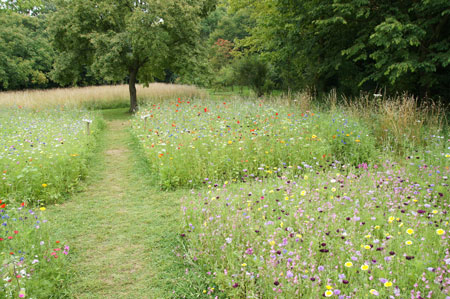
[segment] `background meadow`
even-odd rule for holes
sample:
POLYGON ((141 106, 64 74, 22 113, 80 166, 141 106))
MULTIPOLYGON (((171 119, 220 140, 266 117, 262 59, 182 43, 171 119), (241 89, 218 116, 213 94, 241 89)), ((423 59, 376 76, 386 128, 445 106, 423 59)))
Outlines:
MULTIPOLYGON (((58 88, 47 90, 34 90, 14 91, 4 92, 0 93, 0 106, 5 107, 18 107, 34 109, 44 109, 58 107, 62 107, 68 109, 78 109, 82 108, 94 110, 95 109, 108 109, 129 106, 129 93, 127 85, 106 85, 104 86, 74 87, 70 88, 58 88)), ((171 99, 181 96, 190 97, 205 97, 206 93, 190 85, 180 85, 157 83, 152 83, 146 87, 137 84, 138 100, 141 104, 149 101, 171 99)))

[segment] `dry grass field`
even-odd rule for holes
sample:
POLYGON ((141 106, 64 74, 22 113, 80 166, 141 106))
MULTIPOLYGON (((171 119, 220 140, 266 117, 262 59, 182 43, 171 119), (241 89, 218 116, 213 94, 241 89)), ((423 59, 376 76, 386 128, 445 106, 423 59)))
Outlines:
MULTIPOLYGON (((0 92, 0 107, 18 107, 36 109, 41 109, 56 106, 70 108, 75 107, 94 108, 92 109, 105 108, 126 107, 129 103, 129 94, 128 85, 114 85, 110 86, 100 86, 84 87, 62 88, 47 90, 35 90, 4 92, 0 92)), ((152 100, 158 100, 171 99, 179 97, 190 97, 203 98, 207 94, 194 86, 158 83, 154 83, 145 88, 141 85, 136 86, 137 90, 138 99, 140 103, 152 100)))

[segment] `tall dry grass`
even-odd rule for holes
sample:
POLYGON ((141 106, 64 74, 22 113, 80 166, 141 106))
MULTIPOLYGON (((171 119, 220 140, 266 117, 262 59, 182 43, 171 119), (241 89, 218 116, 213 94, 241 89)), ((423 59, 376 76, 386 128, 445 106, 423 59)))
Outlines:
POLYGON ((314 109, 314 101, 315 99, 314 90, 308 89, 299 92, 293 93, 289 92, 280 96, 269 97, 269 99, 274 102, 280 105, 292 106, 298 108, 300 112, 305 112, 310 111, 314 109))
POLYGON ((445 107, 441 104, 430 100, 424 101, 420 101, 415 97, 405 93, 401 95, 393 97, 377 97, 367 94, 354 99, 347 98, 343 98, 342 109, 352 116, 364 120, 371 125, 374 133, 379 141, 390 145, 401 151, 402 147, 414 145, 423 145, 428 141, 427 131, 432 131, 437 133, 443 130, 447 123, 445 107))
MULTIPOLYGON (((46 90, 33 90, 6 92, 0 92, 0 107, 19 107, 34 109, 39 109, 58 106, 70 108, 74 107, 79 108, 91 108, 95 109, 121 107, 129 106, 129 94, 128 85, 115 85, 111 86, 97 86, 85 87, 61 88, 46 90)), ((149 101, 171 99, 179 97, 188 98, 203 98, 207 96, 207 93, 193 86, 157 83, 154 83, 145 88, 141 85, 136 86, 138 99, 141 104, 149 101)))

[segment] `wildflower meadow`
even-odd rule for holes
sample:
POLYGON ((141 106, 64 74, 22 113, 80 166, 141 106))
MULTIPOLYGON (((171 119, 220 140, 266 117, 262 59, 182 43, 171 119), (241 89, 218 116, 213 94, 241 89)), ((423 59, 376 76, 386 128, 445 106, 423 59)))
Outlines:
POLYGON ((211 286, 203 291, 206 296, 240 298, 317 298, 322 297, 347 298, 444 298, 450 295, 449 207, 450 140, 441 126, 424 126, 419 129, 421 136, 405 140, 406 135, 397 134, 389 127, 382 131, 373 119, 383 120, 383 113, 374 111, 371 118, 357 117, 345 107, 329 110, 319 109, 303 110, 297 105, 283 105, 276 102, 243 100, 215 101, 178 99, 174 101, 154 104, 142 109, 133 120, 133 133, 140 143, 156 182, 162 189, 191 188, 181 200, 184 228, 179 235, 187 248, 184 258, 201 268, 212 281, 211 286))
POLYGON ((19 108, 2 110, 0 114, 0 169, 1 173, 0 184, 0 294, 0 298, 49 298, 60 292, 58 288, 64 285, 70 245, 64 243, 53 234, 48 222, 46 207, 50 204, 61 202, 70 192, 74 191, 77 185, 86 173, 87 162, 103 125, 102 120, 94 112, 54 109, 38 111, 19 108), (92 122, 89 135, 87 131, 87 121, 92 122))

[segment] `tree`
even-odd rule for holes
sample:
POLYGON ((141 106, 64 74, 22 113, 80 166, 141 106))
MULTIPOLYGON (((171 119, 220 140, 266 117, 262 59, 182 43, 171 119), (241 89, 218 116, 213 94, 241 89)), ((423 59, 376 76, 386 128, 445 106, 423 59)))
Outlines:
POLYGON ((126 76, 129 83, 130 101, 130 112, 135 112, 138 107, 135 84, 139 81, 145 83, 149 83, 157 76, 162 76, 165 69, 177 70, 186 66, 199 38, 200 20, 215 6, 215 1, 211 0, 192 1, 186 0, 147 1, 135 0, 122 0, 118 1, 108 0, 86 0, 74 1, 58 0, 57 5, 57 11, 53 14, 50 27, 54 46, 59 52, 54 65, 53 78, 58 82, 65 85, 76 84, 83 74, 89 73, 113 82, 122 81, 126 76))
POLYGON ((269 65, 263 61, 256 55, 252 55, 250 56, 243 56, 236 60, 235 65, 235 73, 237 78, 237 82, 242 86, 249 86, 256 94, 259 97, 263 96, 266 92, 272 91, 274 83, 270 78, 270 72, 269 65))
POLYGON ((27 88, 46 87, 48 82, 48 78, 52 63, 53 50, 45 33, 44 21, 40 18, 24 15, 13 12, 6 13, 0 11, 0 90, 22 89, 27 88))
POLYGON ((234 43, 262 55, 274 65, 282 78, 286 89, 299 89, 309 86, 315 87, 319 91, 327 91, 334 88, 347 93, 358 94, 360 89, 371 90, 384 87, 392 93, 406 91, 419 95, 450 97, 450 36, 450 3, 445 0, 392 1, 384 0, 375 1, 370 0, 229 0, 234 10, 247 12, 256 25, 248 29, 250 35, 234 43))

